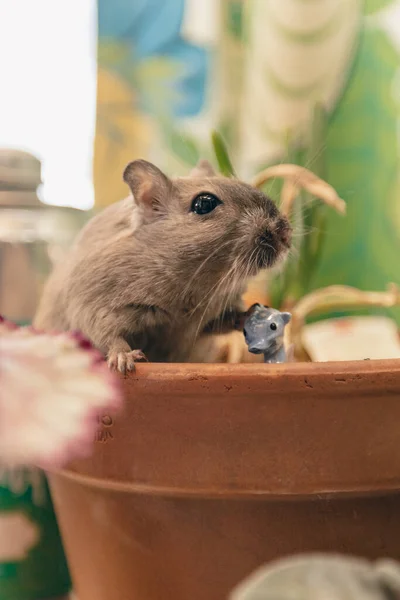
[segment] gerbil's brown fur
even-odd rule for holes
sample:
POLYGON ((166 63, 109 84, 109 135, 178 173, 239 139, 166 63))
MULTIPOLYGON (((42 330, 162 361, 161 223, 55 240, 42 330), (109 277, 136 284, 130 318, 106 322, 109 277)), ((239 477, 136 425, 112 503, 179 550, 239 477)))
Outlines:
POLYGON ((81 232, 65 262, 57 266, 46 285, 34 325, 43 329, 80 330, 107 356, 111 367, 124 371, 134 369, 134 362, 142 357, 139 348, 152 361, 186 362, 202 330, 215 330, 234 327, 236 311, 241 310, 241 297, 247 278, 254 275, 260 268, 273 264, 287 249, 290 239, 290 227, 271 200, 252 187, 237 180, 216 176, 209 164, 202 160, 190 177, 170 180, 153 164, 140 160, 129 164, 123 175, 133 195, 109 207, 91 220, 81 232), (200 215, 191 210, 193 199, 202 193, 214 194, 221 202, 210 214, 200 215))

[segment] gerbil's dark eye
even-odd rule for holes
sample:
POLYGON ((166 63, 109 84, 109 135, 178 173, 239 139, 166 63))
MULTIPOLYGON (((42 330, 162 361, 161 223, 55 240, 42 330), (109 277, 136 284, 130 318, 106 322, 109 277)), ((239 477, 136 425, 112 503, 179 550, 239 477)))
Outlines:
POLYGON ((221 202, 215 195, 207 193, 202 193, 195 197, 192 203, 191 207, 191 211, 199 215, 204 215, 209 213, 213 211, 221 202))
POLYGON ((278 328, 277 327, 276 322, 275 324, 274 322, 270 324, 270 329, 274 331, 278 328))

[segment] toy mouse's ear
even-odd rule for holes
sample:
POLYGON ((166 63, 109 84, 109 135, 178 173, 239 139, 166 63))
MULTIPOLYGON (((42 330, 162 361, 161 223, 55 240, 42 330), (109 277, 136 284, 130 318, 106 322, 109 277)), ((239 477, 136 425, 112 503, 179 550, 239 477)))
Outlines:
POLYGON ((259 303, 255 303, 249 307, 246 312, 246 315, 249 316, 257 309, 260 308, 262 308, 262 305, 259 303))
POLYGON ((190 176, 193 177, 215 177, 216 173, 213 168, 211 164, 208 160, 204 159, 201 159, 197 164, 195 168, 190 172, 190 176))
POLYGON ((141 208, 143 215, 145 221, 150 221, 160 216, 165 210, 166 203, 170 194, 172 186, 171 180, 159 169, 151 163, 141 159, 130 162, 125 169, 123 175, 123 180, 127 183, 131 190, 136 205, 141 208))
POLYGON ((284 324, 288 324, 290 322, 292 314, 288 312, 282 312, 281 315, 282 319, 284 323, 284 324))

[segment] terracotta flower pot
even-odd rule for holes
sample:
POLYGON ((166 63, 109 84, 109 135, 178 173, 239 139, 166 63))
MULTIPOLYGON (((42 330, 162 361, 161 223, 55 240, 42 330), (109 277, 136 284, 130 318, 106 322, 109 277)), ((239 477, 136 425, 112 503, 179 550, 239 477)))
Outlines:
POLYGON ((51 476, 52 491, 77 594, 81 600, 222 600, 237 583, 263 562, 296 552, 335 551, 372 557, 389 556, 400 560, 400 360, 343 363, 267 365, 138 365, 137 374, 125 380, 126 410, 122 416, 103 415, 93 456, 51 476))

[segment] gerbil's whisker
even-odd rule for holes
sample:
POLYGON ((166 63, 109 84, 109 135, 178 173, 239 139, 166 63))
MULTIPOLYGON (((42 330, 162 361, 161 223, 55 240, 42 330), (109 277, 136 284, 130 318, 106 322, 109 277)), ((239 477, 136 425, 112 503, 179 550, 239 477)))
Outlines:
POLYGON ((201 271, 205 266, 211 258, 212 258, 219 252, 232 242, 228 240, 223 243, 218 245, 201 263, 195 271, 189 280, 184 289, 182 293, 182 297, 185 298, 187 293, 190 289, 191 285, 195 278, 201 271))
MULTIPOLYGON (((224 276, 224 277, 211 288, 206 295, 202 297, 196 306, 192 309, 191 314, 194 314, 201 305, 203 301, 209 297, 215 289, 214 298, 220 287, 231 274, 232 273, 232 269, 234 266, 233 264, 228 271, 224 276)), ((219 246, 216 250, 220 250, 226 246, 231 244, 230 240, 219 246)), ((232 250, 232 254, 235 255, 237 247, 240 245, 237 241, 232 250)), ((200 266, 201 267, 205 264, 205 260, 200 266)), ((210 305, 208 303, 207 307, 210 305)))
MULTIPOLYGON (((196 332, 196 337, 198 336, 202 326, 206 326, 206 317, 208 309, 223 287, 226 281, 230 279, 235 273, 236 268, 237 256, 232 266, 228 270, 223 277, 209 292, 202 300, 203 301, 208 297, 210 297, 205 307, 199 322, 196 332)), ((197 310, 202 303, 200 302, 194 310, 197 310)))
POLYGON ((324 143, 323 142, 320 147, 314 154, 314 155, 309 158, 304 166, 305 168, 310 169, 311 169, 311 167, 315 162, 321 155, 325 150, 328 144, 324 143))

